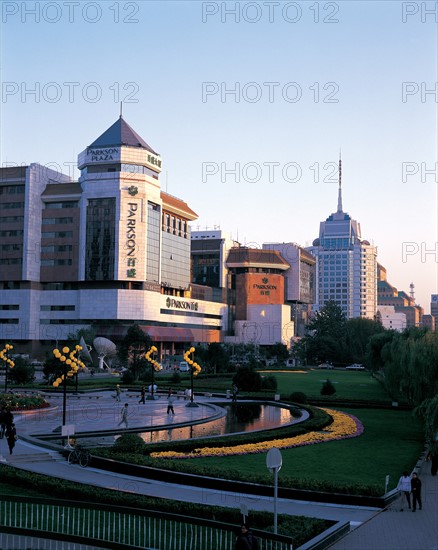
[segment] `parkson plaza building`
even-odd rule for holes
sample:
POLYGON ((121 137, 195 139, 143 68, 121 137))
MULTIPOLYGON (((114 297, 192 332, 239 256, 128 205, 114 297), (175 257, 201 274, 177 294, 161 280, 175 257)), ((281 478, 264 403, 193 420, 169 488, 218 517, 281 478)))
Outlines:
POLYGON ((193 299, 190 282, 191 243, 189 223, 198 217, 184 201, 163 192, 160 187, 161 158, 121 117, 78 156, 78 165, 81 175, 78 181, 38 164, 19 167, 9 167, 0 169, 0 341, 13 341, 20 346, 20 352, 38 356, 82 328, 94 327, 98 335, 117 340, 121 338, 132 323, 138 323, 159 345, 161 355, 178 353, 190 343, 222 341, 227 321, 227 303, 193 299))

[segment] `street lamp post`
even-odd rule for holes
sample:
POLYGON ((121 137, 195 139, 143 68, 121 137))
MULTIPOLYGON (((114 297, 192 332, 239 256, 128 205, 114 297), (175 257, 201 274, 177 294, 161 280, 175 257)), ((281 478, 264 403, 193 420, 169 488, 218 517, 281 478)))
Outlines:
POLYGON ((79 367, 84 368, 85 364, 76 357, 76 353, 83 348, 77 344, 71 352, 68 346, 62 347, 62 354, 56 347, 53 351, 53 354, 61 363, 63 371, 62 375, 53 382, 53 386, 57 388, 62 382, 63 386, 63 405, 62 426, 66 426, 66 413, 67 391, 67 379, 78 373, 79 367))
POLYGON ((145 355, 146 360, 151 364, 152 380, 151 391, 147 398, 149 400, 154 400, 155 398, 154 392, 155 384, 155 371, 161 370, 161 364, 155 360, 155 353, 158 351, 156 346, 152 346, 145 355))
POLYGON ((185 406, 190 407, 196 407, 200 406, 194 401, 194 377, 201 371, 201 367, 193 360, 195 349, 196 348, 192 347, 187 351, 185 352, 184 357, 185 361, 190 365, 191 383, 191 394, 189 403, 185 406))
POLYGON ((15 366, 15 365, 14 361, 10 359, 7 355, 8 352, 14 348, 11 344, 6 344, 4 348, 0 352, 0 359, 2 359, 4 364, 5 370, 5 383, 4 392, 7 393, 8 375, 8 364, 11 369, 15 366))

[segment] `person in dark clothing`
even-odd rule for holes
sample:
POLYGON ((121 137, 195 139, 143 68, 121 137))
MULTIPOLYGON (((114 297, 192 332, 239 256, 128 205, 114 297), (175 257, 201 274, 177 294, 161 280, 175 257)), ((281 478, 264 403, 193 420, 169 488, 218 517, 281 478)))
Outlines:
POLYGON ((255 536, 251 534, 248 528, 247 524, 242 524, 241 529, 241 534, 237 537, 235 546, 235 550, 259 550, 258 540, 255 536))
POLYGON ((432 476, 436 476, 438 471, 438 442, 435 442, 432 446, 429 453, 427 458, 431 461, 431 474, 432 476))
POLYGON ((16 431, 14 422, 12 424, 7 426, 6 431, 6 437, 9 449, 10 454, 14 453, 13 452, 13 448, 15 447, 15 444, 17 437, 16 431))
POLYGON ((145 386, 142 386, 141 391, 141 395, 140 399, 139 404, 145 404, 146 393, 146 389, 145 386))
POLYGON ((418 476, 416 472, 415 471, 412 475, 411 483, 412 503, 412 511, 414 512, 416 511, 416 507, 417 501, 419 506, 420 511, 422 509, 421 490, 422 483, 418 476))
POLYGON ((168 395, 167 399, 168 405, 167 410, 167 414, 175 414, 173 405, 174 401, 174 398, 172 393, 170 389, 168 395))
POLYGON ((3 439, 6 429, 6 411, 5 407, 2 407, 0 411, 0 439, 3 439))

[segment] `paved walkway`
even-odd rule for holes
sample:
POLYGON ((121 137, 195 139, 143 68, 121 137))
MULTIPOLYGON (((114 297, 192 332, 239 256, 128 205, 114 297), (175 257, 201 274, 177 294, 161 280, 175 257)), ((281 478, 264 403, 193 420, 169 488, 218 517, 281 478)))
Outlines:
MULTIPOLYGON (((430 475, 430 467, 428 463, 419 474, 423 484, 423 510, 415 513, 395 511, 394 507, 384 513, 372 508, 278 499, 277 512, 339 521, 349 521, 353 531, 331 548, 335 550, 438 550, 437 522, 438 516, 438 495, 437 478, 430 475)), ((71 465, 56 451, 50 451, 23 440, 18 440, 12 456, 8 454, 6 442, 3 438, 0 442, 0 452, 9 464, 27 470, 102 487, 181 501, 238 508, 245 503, 249 510, 273 511, 273 498, 227 492, 161 482, 71 465)), ((109 393, 98 392, 84 395, 79 398, 69 397, 67 409, 67 424, 74 424, 77 433, 106 429, 115 434, 124 431, 117 427, 120 417, 120 409, 126 401, 130 404, 129 428, 161 426, 166 429, 175 428, 179 423, 206 420, 217 416, 217 407, 208 406, 218 400, 213 398, 196 397, 199 407, 186 407, 187 403, 182 399, 174 401, 175 417, 166 414, 167 402, 165 397, 138 405, 138 394, 122 394, 121 403, 116 402, 109 393)), ((62 423, 62 398, 59 397, 59 406, 49 410, 15 415, 18 436, 53 433, 62 423)), ((110 436, 90 436, 90 442, 105 444, 110 436)), ((56 398, 50 397, 51 404, 55 404, 56 398)))

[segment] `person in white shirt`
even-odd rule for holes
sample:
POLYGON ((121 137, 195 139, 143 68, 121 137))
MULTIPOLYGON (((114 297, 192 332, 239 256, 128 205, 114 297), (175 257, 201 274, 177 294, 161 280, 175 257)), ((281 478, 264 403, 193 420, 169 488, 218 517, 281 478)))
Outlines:
MULTIPOLYGON (((406 498, 408 504, 408 508, 411 509, 410 492, 411 494, 411 479, 407 471, 404 471, 402 476, 400 478, 397 486, 397 490, 404 494, 406 498)), ((404 511, 402 507, 400 511, 404 511)))

